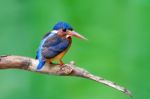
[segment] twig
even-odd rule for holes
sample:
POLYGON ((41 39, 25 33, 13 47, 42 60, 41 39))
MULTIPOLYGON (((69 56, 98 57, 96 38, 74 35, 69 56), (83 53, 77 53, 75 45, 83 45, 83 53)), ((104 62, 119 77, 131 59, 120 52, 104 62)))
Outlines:
POLYGON ((21 69, 30 71, 35 72, 47 74, 50 74, 64 76, 76 76, 89 79, 93 80, 100 83, 104 84, 120 91, 125 93, 126 94, 130 96, 132 96, 130 91, 125 88, 120 86, 115 83, 108 80, 106 80, 101 77, 96 76, 90 73, 84 69, 80 68, 76 66, 75 66, 74 62, 71 62, 68 64, 63 65, 65 66, 61 66, 57 64, 51 64, 51 65, 47 63, 44 66, 41 70, 37 70, 36 68, 37 68, 38 61, 32 58, 20 56, 12 56, 8 55, 10 56, 0 56, 0 69, 21 69))

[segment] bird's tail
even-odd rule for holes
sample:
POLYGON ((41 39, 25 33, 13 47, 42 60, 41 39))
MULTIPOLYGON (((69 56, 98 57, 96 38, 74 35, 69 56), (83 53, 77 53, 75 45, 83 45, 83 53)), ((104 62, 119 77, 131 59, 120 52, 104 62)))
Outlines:
POLYGON ((39 63, 37 67, 37 70, 40 70, 44 65, 46 61, 44 60, 39 60, 39 63))

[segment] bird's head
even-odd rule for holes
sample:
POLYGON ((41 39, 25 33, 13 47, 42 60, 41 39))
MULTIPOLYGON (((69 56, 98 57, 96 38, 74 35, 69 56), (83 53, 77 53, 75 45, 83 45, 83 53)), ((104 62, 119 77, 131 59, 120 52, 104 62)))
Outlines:
POLYGON ((73 30, 72 26, 65 22, 58 22, 53 28, 53 29, 57 34, 61 36, 65 36, 67 38, 72 36, 82 39, 87 40, 85 37, 74 31, 74 28, 73 30))

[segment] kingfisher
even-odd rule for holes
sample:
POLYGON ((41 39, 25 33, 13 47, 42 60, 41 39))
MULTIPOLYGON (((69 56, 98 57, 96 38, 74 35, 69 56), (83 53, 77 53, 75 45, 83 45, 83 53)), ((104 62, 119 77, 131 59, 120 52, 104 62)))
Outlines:
POLYGON ((85 37, 74 31, 74 28, 73 30, 72 26, 65 22, 59 22, 53 27, 52 31, 48 32, 43 38, 38 48, 36 58, 39 62, 37 68, 37 70, 43 69, 42 68, 46 62, 51 63, 49 64, 53 64, 53 60, 55 60, 59 62, 60 66, 64 65, 63 61, 62 60, 63 57, 66 53, 70 47, 72 43, 72 36, 82 39, 87 40, 85 37))

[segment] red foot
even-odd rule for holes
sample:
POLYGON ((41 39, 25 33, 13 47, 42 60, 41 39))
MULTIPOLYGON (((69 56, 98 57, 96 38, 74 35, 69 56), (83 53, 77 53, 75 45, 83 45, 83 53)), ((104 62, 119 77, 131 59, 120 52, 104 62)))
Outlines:
POLYGON ((53 64, 52 60, 50 58, 49 63, 52 64, 53 64))
POLYGON ((59 60, 60 64, 60 66, 63 66, 64 64, 62 60, 59 60))

